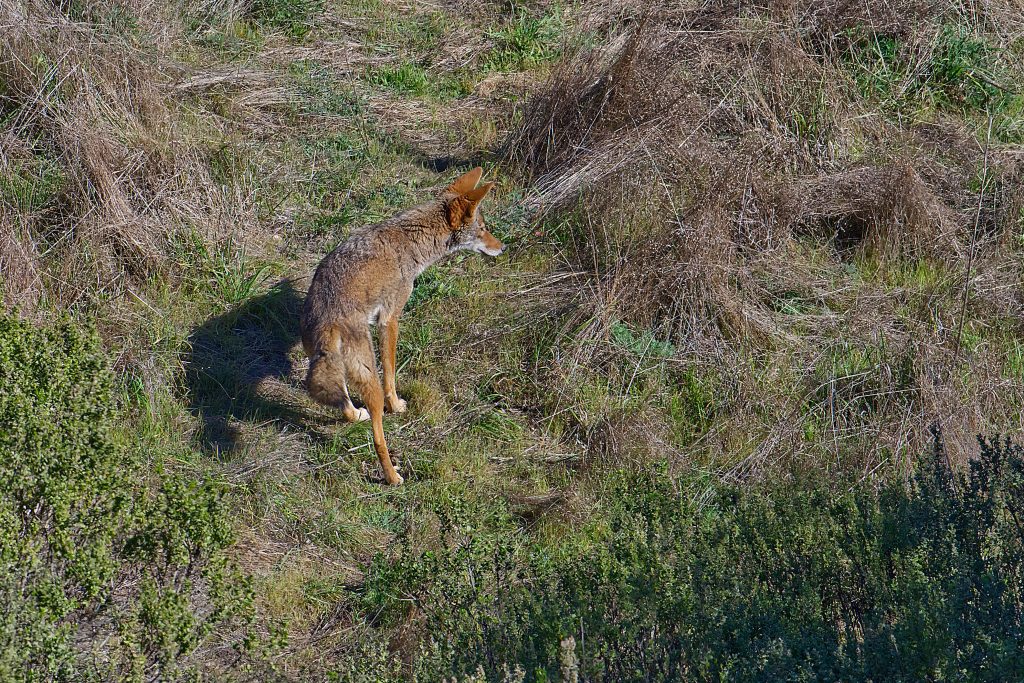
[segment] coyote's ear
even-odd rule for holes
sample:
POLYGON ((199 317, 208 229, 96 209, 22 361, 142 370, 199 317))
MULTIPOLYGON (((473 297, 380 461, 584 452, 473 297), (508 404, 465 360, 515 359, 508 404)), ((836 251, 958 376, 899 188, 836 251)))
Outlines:
POLYGON ((471 203, 471 209, 476 207, 479 203, 493 187, 495 183, 492 181, 484 184, 474 189, 467 191, 462 195, 471 203))
POLYGON ((449 223, 453 229, 457 229, 464 224, 472 221, 477 207, 486 194, 493 188, 495 182, 488 182, 459 196, 452 198, 447 204, 447 215, 449 223))
POLYGON ((482 185, 465 193, 462 198, 467 202, 467 207, 465 211, 466 220, 471 221, 475 214, 477 207, 484 197, 491 189, 494 185, 493 181, 482 185))
POLYGON ((476 167, 456 179, 445 191, 460 194, 464 194, 474 189, 482 176, 484 170, 480 167, 476 167))

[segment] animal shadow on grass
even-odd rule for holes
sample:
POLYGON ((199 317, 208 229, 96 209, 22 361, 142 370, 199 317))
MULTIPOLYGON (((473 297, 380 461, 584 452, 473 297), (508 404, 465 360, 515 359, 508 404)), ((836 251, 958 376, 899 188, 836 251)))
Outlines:
POLYGON ((468 169, 477 166, 487 166, 493 163, 498 156, 498 152, 489 150, 466 155, 448 155, 436 156, 414 147, 409 149, 416 162, 422 167, 436 173, 448 174, 454 169, 468 169))
POLYGON ((250 299, 202 324, 189 337, 190 349, 187 355, 185 379, 188 390, 190 410, 201 417, 202 425, 198 440, 203 449, 228 458, 243 446, 244 427, 276 422, 306 433, 316 441, 328 441, 335 436, 330 423, 337 423, 340 415, 309 400, 303 385, 305 368, 300 344, 299 319, 303 297, 289 280, 273 286, 265 293, 250 299))

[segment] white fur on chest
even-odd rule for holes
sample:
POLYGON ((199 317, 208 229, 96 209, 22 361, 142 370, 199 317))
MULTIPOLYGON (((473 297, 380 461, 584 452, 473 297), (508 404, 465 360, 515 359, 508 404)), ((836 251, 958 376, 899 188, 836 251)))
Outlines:
POLYGON ((381 307, 377 306, 368 313, 367 318, 367 323, 370 325, 377 325, 379 321, 380 311, 381 313, 381 307))

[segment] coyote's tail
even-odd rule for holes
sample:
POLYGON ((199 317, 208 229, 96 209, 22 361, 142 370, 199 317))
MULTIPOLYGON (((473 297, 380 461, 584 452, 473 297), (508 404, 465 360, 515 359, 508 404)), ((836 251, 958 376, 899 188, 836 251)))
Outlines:
POLYGON ((328 405, 339 405, 346 395, 345 380, 346 375, 344 359, 342 358, 340 345, 341 339, 340 330, 334 326, 322 332, 316 342, 317 355, 312 358, 307 376, 307 388, 312 398, 317 402, 328 405))

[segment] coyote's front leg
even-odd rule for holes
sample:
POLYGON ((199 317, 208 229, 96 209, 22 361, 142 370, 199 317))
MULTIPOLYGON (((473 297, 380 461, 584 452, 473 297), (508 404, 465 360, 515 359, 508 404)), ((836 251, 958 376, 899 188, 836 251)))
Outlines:
POLYGON ((407 409, 407 402, 398 397, 396 390, 396 360, 398 333, 399 327, 397 313, 384 323, 381 329, 381 338, 380 353, 383 372, 383 383, 385 407, 389 412, 402 413, 407 409))

